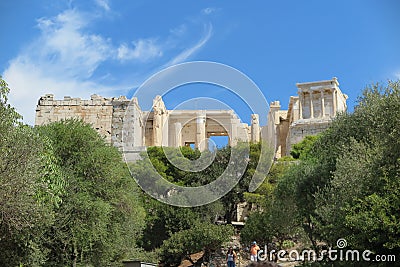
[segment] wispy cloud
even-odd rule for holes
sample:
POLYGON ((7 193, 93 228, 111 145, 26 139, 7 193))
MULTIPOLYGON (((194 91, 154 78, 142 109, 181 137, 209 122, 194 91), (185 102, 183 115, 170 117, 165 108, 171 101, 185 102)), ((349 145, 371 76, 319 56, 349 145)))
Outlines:
POLYGON ((117 58, 122 61, 130 60, 134 59, 138 59, 142 61, 146 61, 152 58, 157 57, 161 57, 163 53, 161 47, 154 42, 156 41, 149 39, 141 39, 132 42, 133 46, 132 48, 128 45, 124 43, 119 46, 117 53, 117 58))
MULTIPOLYGON (((177 27, 167 31, 167 36, 163 38, 159 36, 152 38, 138 38, 127 43, 116 44, 111 38, 90 30, 92 25, 99 17, 74 9, 68 9, 55 16, 38 19, 36 25, 39 30, 39 35, 29 44, 24 47, 19 54, 9 61, 9 65, 2 75, 12 89, 9 97, 10 101, 24 117, 24 122, 33 125, 35 116, 34 111, 38 98, 47 93, 53 93, 56 98, 61 98, 65 95, 76 97, 88 98, 91 94, 96 93, 106 96, 113 96, 126 93, 132 88, 137 86, 157 69, 147 69, 147 73, 136 74, 141 76, 120 80, 117 73, 112 73, 112 68, 99 73, 99 69, 104 70, 104 66, 110 63, 120 67, 135 63, 137 73, 138 64, 142 64, 150 62, 157 66, 167 66, 187 60, 204 46, 212 35, 213 29, 211 24, 205 24, 202 37, 194 44, 188 48, 186 43, 193 39, 193 31, 186 30, 192 25, 184 23, 177 27), (104 83, 112 79, 113 82, 104 83), (182 52, 182 46, 186 48, 182 52)), ((96 0, 97 5, 107 11, 111 11, 107 0, 96 0)))
MULTIPOLYGON (((110 39, 97 34, 86 32, 86 26, 90 23, 90 19, 81 12, 74 9, 69 9, 54 17, 38 19, 37 26, 40 30, 40 35, 30 44, 23 49, 20 54, 9 62, 9 66, 2 75, 12 89, 9 97, 10 101, 24 117, 24 122, 34 124, 34 109, 38 98, 46 93, 53 93, 59 98, 65 95, 87 98, 95 92, 100 92, 104 95, 109 96, 117 93, 125 85, 117 84, 113 86, 105 85, 98 81, 93 76, 98 67, 105 62, 117 58, 118 50, 112 43, 110 39)), ((140 59, 140 55, 149 56, 142 46, 141 53, 137 53, 136 59, 140 59)))
POLYGON ((106 0, 95 0, 96 4, 100 7, 106 11, 110 11, 110 9, 109 2, 106 0))
POLYGON ((186 60, 195 53, 203 47, 208 41, 211 37, 213 32, 213 28, 211 22, 210 24, 206 24, 204 27, 204 34, 198 42, 194 45, 186 49, 175 57, 170 61, 166 64, 169 65, 173 65, 182 62, 186 60))
POLYGON ((60 71, 65 75, 72 77, 83 77, 87 78, 91 76, 96 68, 104 61, 112 56, 113 50, 112 46, 109 40, 99 35, 87 33, 84 32, 84 28, 88 23, 87 19, 83 18, 82 14, 75 10, 68 10, 51 19, 47 19, 43 18, 38 20, 38 26, 41 30, 42 34, 25 52, 21 57, 25 57, 25 59, 39 62, 41 66, 46 65, 50 65, 52 71, 60 71))
POLYGON ((216 9, 212 7, 206 7, 208 8, 204 8, 202 11, 202 13, 208 15, 216 11, 216 9))

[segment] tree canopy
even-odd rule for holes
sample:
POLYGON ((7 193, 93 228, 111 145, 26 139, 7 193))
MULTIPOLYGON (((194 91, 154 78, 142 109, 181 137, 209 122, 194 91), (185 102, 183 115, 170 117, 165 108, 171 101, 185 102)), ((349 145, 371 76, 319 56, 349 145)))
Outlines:
MULTIPOLYGON (((260 243, 275 243, 279 249, 288 239, 295 242, 301 239, 303 246, 311 245, 316 251, 328 247, 337 247, 337 239, 346 239, 349 249, 368 250, 381 255, 400 255, 400 82, 373 85, 365 89, 352 113, 339 114, 328 129, 317 136, 307 138, 292 147, 292 158, 286 157, 275 162, 268 174, 267 167, 258 169, 261 152, 261 143, 250 144, 250 153, 238 159, 247 165, 240 179, 230 192, 214 202, 204 206, 189 208, 178 207, 159 202, 139 189, 117 149, 106 142, 90 125, 78 120, 66 120, 38 127, 30 127, 20 122, 21 117, 8 102, 7 96, 10 90, 6 82, 0 79, 0 266, 120 266, 122 259, 133 257, 145 260, 150 257, 167 266, 176 266, 184 259, 189 259, 192 254, 203 250, 205 257, 229 240, 234 233, 232 226, 214 224, 223 217, 228 225, 233 220, 239 202, 247 201, 256 205, 240 234, 244 244, 256 239, 260 243), (266 179, 255 192, 248 193, 251 180, 256 172, 266 179)), ((218 178, 229 165, 232 150, 237 149, 242 156, 242 147, 240 143, 236 148, 227 146, 216 151, 214 163, 201 171, 193 172, 176 168, 170 160, 183 160, 177 156, 181 153, 186 159, 203 161, 200 151, 185 147, 177 149, 148 148, 150 162, 138 161, 130 167, 134 176, 149 177, 156 172, 173 184, 192 187, 208 184, 218 178)), ((312 265, 343 266, 340 262, 331 263, 327 260, 312 265)), ((189 170, 191 161, 182 161, 189 170)), ((371 266, 384 266, 371 262, 371 266)))
POLYGON ((104 139, 89 125, 77 120, 66 120, 39 127, 40 134, 50 139, 58 162, 67 182, 60 207, 56 209, 55 223, 48 234, 54 237, 47 245, 50 251, 49 258, 49 265, 62 263, 67 265, 86 264, 102 265, 120 260, 135 248, 135 238, 140 232, 143 226, 144 218, 144 210, 139 201, 139 191, 126 166, 122 160, 121 155, 116 148, 106 144, 104 139))
MULTIPOLYGON (((307 138, 301 143, 293 146, 292 155, 299 160, 287 168, 279 178, 271 199, 265 210, 258 214, 251 215, 243 232, 248 239, 254 237, 248 234, 262 225, 268 225, 264 240, 279 240, 279 231, 287 225, 286 238, 296 239, 296 228, 302 227, 314 249, 318 252, 323 246, 336 247, 338 239, 346 239, 349 249, 368 250, 381 255, 400 255, 400 212, 400 135, 400 82, 390 82, 386 85, 373 85, 365 89, 353 113, 344 113, 337 116, 329 128, 317 137, 307 138), (276 209, 276 202, 281 209, 276 209)), ((384 264, 371 263, 374 265, 384 266, 384 264)), ((334 265, 341 266, 337 261, 334 265)))
POLYGON ((35 128, 23 124, 19 121, 21 117, 8 102, 7 95, 10 90, 4 80, 0 79, 0 248, 0 266, 74 266, 83 265, 102 266, 114 263, 118 265, 123 258, 135 254, 137 236, 141 233, 144 223, 145 213, 139 198, 140 193, 117 149, 106 143, 91 126, 80 121, 74 120, 63 121, 35 128))

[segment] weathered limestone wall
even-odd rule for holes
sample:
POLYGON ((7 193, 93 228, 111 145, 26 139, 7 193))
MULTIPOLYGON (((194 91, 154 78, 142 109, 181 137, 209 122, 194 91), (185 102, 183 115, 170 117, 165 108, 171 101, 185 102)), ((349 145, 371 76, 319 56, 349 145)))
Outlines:
POLYGON ((155 96, 152 111, 141 111, 140 107, 136 98, 129 100, 123 96, 116 98, 104 98, 93 94, 90 100, 82 100, 78 98, 65 97, 64 100, 55 100, 53 96, 49 94, 40 98, 36 110, 36 126, 71 118, 81 119, 90 124, 110 143, 128 153, 142 150, 146 146, 171 146, 175 147, 193 144, 202 151, 208 148, 207 138, 212 136, 229 135, 230 145, 235 145, 239 140, 246 141, 258 141, 260 137, 260 128, 257 114, 253 114, 251 127, 241 122, 233 111, 229 110, 167 110, 161 96, 155 96))
POLYGON ((141 128, 142 122, 142 114, 136 99, 129 100, 124 96, 116 98, 106 98, 96 95, 92 95, 90 100, 82 100, 78 98, 74 98, 66 97, 62 100, 55 100, 53 95, 47 94, 39 99, 36 111, 35 125, 42 125, 62 120, 74 118, 83 120, 83 121, 92 125, 107 142, 112 144, 122 150, 123 131, 125 133, 124 140, 131 148, 135 146, 142 146, 142 132, 141 128), (126 129, 123 129, 124 121, 126 119, 126 129))
MULTIPOLYGON (((310 121, 293 125, 290 126, 286 136, 286 146, 285 150, 287 155, 290 153, 291 147, 294 144, 298 143, 303 140, 306 136, 311 135, 316 135, 322 132, 328 128, 331 122, 331 121, 326 120, 320 121, 310 121)), ((285 155, 284 153, 283 156, 285 155)))
POLYGON ((35 125, 41 125, 72 118, 80 119, 92 125, 100 134, 102 136, 106 138, 107 142, 111 142, 113 107, 112 98, 104 98, 96 95, 92 95, 90 100, 82 100, 79 98, 64 97, 64 100, 55 100, 52 94, 47 94, 40 98, 36 110, 35 125))
POLYGON ((143 120, 143 114, 138 103, 137 98, 133 98, 132 100, 127 100, 124 96, 121 102, 121 98, 113 100, 113 110, 112 133, 112 138, 111 143, 119 149, 124 151, 125 157, 130 158, 135 158, 137 153, 144 150, 144 133, 143 129, 144 125, 143 120))
MULTIPOLYGON (((287 150, 287 138, 289 130, 289 120, 287 119, 281 119, 280 122, 281 123, 277 126, 278 142, 278 148, 276 154, 276 158, 279 158, 288 154, 289 153, 287 150)), ((281 117, 280 118, 284 118, 282 117, 281 117)))
POLYGON ((184 125, 181 131, 182 136, 181 138, 182 142, 182 146, 183 146, 196 143, 197 133, 197 124, 196 122, 192 122, 184 125))

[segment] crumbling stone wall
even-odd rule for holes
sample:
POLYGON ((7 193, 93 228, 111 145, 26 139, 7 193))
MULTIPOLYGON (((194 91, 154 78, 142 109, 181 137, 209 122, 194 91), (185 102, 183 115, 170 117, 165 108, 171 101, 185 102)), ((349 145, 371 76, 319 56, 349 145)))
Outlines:
POLYGON ((35 125, 41 125, 72 118, 80 119, 89 124, 98 131, 100 135, 104 137, 107 142, 112 144, 119 148, 122 148, 122 135, 124 118, 132 121, 133 125, 141 125, 141 112, 136 99, 129 100, 124 96, 116 98, 106 98, 93 94, 90 100, 82 100, 79 98, 72 98, 67 96, 62 100, 55 100, 53 94, 47 94, 39 99, 36 110, 35 125), (124 117, 128 109, 129 113, 129 116, 124 117))
POLYGON ((113 108, 112 99, 108 98, 104 98, 96 95, 92 95, 90 100, 82 100, 79 98, 72 98, 67 96, 62 100, 55 100, 53 94, 47 94, 40 98, 36 110, 35 125, 41 125, 72 118, 81 119, 85 122, 89 123, 95 129, 109 142, 111 142, 113 108))
POLYGON ((292 124, 289 128, 288 134, 287 135, 286 146, 286 150, 287 154, 289 154, 291 150, 291 146, 300 142, 307 136, 310 135, 316 135, 324 131, 328 128, 331 123, 331 120, 322 120, 320 121, 306 121, 303 123, 292 124))

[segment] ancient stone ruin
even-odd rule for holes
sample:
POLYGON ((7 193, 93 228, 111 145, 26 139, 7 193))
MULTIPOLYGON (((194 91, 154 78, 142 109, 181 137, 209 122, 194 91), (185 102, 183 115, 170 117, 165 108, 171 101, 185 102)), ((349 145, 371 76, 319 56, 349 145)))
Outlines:
POLYGON ((337 78, 331 80, 303 83, 297 83, 298 95, 290 97, 288 110, 280 110, 280 101, 275 101, 270 104, 266 126, 260 126, 258 114, 251 114, 251 125, 241 122, 233 110, 167 110, 161 96, 154 96, 152 111, 142 111, 137 99, 128 100, 125 96, 106 98, 96 95, 92 95, 90 100, 84 100, 67 96, 62 100, 56 100, 52 94, 47 94, 39 99, 36 110, 35 125, 40 125, 71 118, 81 119, 90 124, 109 142, 121 150, 133 154, 130 158, 134 160, 136 154, 148 146, 167 146, 171 147, 192 146, 202 151, 209 148, 208 141, 211 136, 229 136, 228 143, 233 146, 239 141, 246 141, 257 142, 262 139, 275 148, 275 158, 289 154, 291 145, 299 142, 307 135, 315 135, 328 127, 333 117, 339 112, 346 111, 346 102, 347 96, 341 92, 337 78))

